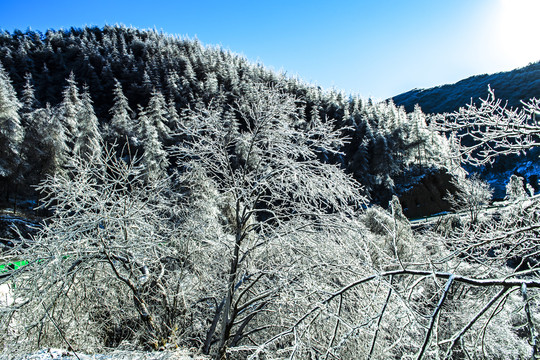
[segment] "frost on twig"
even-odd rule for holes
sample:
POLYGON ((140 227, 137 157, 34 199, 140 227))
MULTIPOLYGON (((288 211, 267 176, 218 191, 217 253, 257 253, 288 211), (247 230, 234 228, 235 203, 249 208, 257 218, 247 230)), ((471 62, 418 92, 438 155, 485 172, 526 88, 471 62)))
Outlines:
POLYGON ((508 108, 501 100, 496 98, 493 89, 489 88, 489 93, 487 99, 481 99, 478 106, 472 103, 454 113, 442 118, 437 118, 444 131, 457 133, 460 144, 460 152, 463 162, 476 166, 492 163, 496 157, 502 155, 523 153, 540 144, 539 138, 540 132, 540 100, 535 98, 522 102, 522 108, 518 109, 508 108))

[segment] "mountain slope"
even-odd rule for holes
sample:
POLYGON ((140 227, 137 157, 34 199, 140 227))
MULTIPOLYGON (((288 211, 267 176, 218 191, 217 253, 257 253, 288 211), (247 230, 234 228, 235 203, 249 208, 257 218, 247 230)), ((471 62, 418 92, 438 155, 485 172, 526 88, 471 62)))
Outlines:
POLYGON ((540 98, 540 62, 536 62, 525 67, 506 72, 502 72, 489 75, 488 74, 472 76, 453 84, 449 84, 426 89, 414 89, 391 98, 396 105, 405 107, 406 111, 411 112, 414 108, 415 104, 419 104, 425 113, 435 113, 454 112, 464 105, 481 98, 486 98, 488 91, 488 84, 494 90, 497 97, 504 100, 508 100, 508 105, 512 107, 520 106, 520 100, 527 100, 534 97, 540 98))
POLYGON ((326 154, 319 160, 339 164, 355 177, 377 202, 386 205, 391 196, 407 186, 413 173, 417 174, 446 165, 440 163, 445 140, 426 125, 426 115, 418 111, 407 113, 390 102, 377 103, 335 91, 326 91, 251 63, 244 58, 217 47, 204 46, 197 41, 133 28, 107 26, 103 28, 88 28, 41 32, 30 31, 0 32, 0 73, 4 86, 12 95, 8 100, 13 110, 13 122, 24 129, 25 138, 9 148, 21 147, 14 156, 6 157, 15 160, 6 165, 6 176, 0 177, 0 191, 8 198, 12 190, 30 189, 46 176, 62 170, 73 152, 100 137, 107 143, 129 144, 134 151, 146 154, 144 138, 151 138, 152 129, 142 126, 148 118, 154 122, 158 135, 154 148, 162 147, 156 154, 162 164, 169 163, 168 172, 172 172, 176 162, 172 155, 162 152, 181 140, 174 135, 188 112, 198 107, 211 105, 222 110, 224 123, 239 116, 233 109, 240 99, 256 92, 260 85, 276 89, 295 98, 297 124, 316 124, 320 122, 331 122, 350 139, 339 154, 326 154), (64 134, 52 139, 48 134, 64 134))

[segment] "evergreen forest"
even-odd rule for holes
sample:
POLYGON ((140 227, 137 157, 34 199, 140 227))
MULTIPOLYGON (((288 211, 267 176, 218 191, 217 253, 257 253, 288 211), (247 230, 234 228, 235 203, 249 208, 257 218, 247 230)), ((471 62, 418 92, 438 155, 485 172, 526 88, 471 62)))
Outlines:
POLYGON ((205 47, 196 40, 182 39, 154 32, 122 27, 106 27, 51 31, 44 34, 32 32, 0 33, 0 57, 2 64, 2 84, 6 111, 17 112, 19 120, 9 125, 11 133, 6 133, 2 158, 10 162, 2 164, 2 186, 5 198, 12 198, 18 192, 26 193, 46 177, 62 168, 67 158, 83 143, 93 148, 92 142, 117 143, 121 147, 128 142, 132 152, 142 153, 148 134, 144 134, 144 118, 148 119, 159 135, 159 145, 164 149, 180 141, 178 135, 184 111, 200 106, 219 108, 225 118, 240 121, 232 106, 243 98, 248 98, 260 86, 278 89, 296 99, 295 114, 297 121, 306 123, 333 122, 350 140, 340 150, 340 155, 324 154, 329 158, 321 160, 338 164, 355 177, 374 201, 387 204, 391 196, 413 181, 415 175, 450 166, 440 159, 446 142, 428 124, 425 114, 419 108, 407 113, 390 102, 377 103, 335 91, 324 91, 293 78, 267 70, 263 66, 249 63, 246 59, 216 47, 205 47))

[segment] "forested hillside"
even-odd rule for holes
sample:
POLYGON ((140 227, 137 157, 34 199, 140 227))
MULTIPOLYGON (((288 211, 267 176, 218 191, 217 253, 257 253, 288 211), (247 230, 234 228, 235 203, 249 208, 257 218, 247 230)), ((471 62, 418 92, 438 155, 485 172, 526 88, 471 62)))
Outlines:
MULTIPOLYGON (((427 89, 415 89, 391 98, 395 103, 410 111, 418 104, 423 111, 429 114, 455 113, 461 107, 472 103, 477 105, 481 105, 481 100, 490 97, 490 88, 506 108, 521 108, 523 105, 522 101, 540 97, 540 62, 536 62, 525 67, 506 72, 473 76, 453 84, 449 84, 427 89)), ((479 173, 482 178, 489 182, 494 190, 494 197, 501 200, 505 195, 505 189, 510 175, 515 174, 525 178, 538 191, 538 179, 539 171, 537 166, 538 152, 534 148, 528 151, 510 155, 498 157, 493 163, 482 166, 467 167, 468 172, 479 173)))
POLYGON ((0 50, 2 97, 5 111, 10 111, 10 133, 4 133, 4 161, 10 162, 2 164, 2 182, 5 195, 29 189, 28 185, 35 185, 48 174, 53 174, 66 165, 70 154, 85 145, 95 149, 102 137, 106 143, 130 143, 132 152, 143 153, 148 145, 149 128, 145 124, 146 118, 158 134, 156 154, 178 142, 177 134, 184 111, 203 105, 211 105, 224 113, 225 118, 234 119, 238 117, 231 105, 254 92, 260 84, 280 90, 295 98, 297 123, 331 122, 351 139, 339 150, 344 154, 325 154, 321 160, 340 164, 356 177, 373 200, 386 204, 393 193, 398 192, 414 178, 432 168, 438 169, 447 166, 441 155, 449 144, 426 124, 426 117, 418 108, 408 113, 391 103, 373 103, 369 100, 348 96, 337 91, 325 91, 295 79, 273 72, 220 48, 203 46, 198 41, 124 27, 106 27, 48 31, 44 34, 31 31, 0 34, 0 50))
POLYGON ((515 359, 539 357, 540 285, 540 199, 518 175, 510 178, 504 203, 491 204, 492 189, 476 176, 466 177, 462 165, 485 165, 501 156, 534 150, 538 146, 540 99, 530 99, 519 110, 505 108, 494 94, 453 114, 428 117, 416 106, 410 113, 390 102, 376 102, 320 89, 266 69, 222 49, 204 46, 197 41, 125 27, 104 27, 41 32, 0 33, 0 179, 4 196, 0 218, 8 227, 0 233, 0 357, 23 359, 40 349, 63 348, 75 353, 101 354, 136 351, 191 354, 209 359, 515 359), (455 211, 420 221, 407 219, 407 212, 427 206, 433 190, 455 211), (39 209, 30 216, 21 206, 39 209))
POLYGON ((478 75, 470 77, 453 84, 443 85, 427 89, 416 89, 391 97, 397 106, 403 106, 408 111, 412 111, 416 104, 420 105, 423 111, 429 114, 436 113, 453 113, 466 104, 473 102, 478 104, 480 98, 485 99, 488 95, 488 85, 494 90, 498 98, 508 102, 508 107, 522 107, 521 100, 527 100, 540 97, 540 61, 524 67, 510 71, 491 74, 478 75))

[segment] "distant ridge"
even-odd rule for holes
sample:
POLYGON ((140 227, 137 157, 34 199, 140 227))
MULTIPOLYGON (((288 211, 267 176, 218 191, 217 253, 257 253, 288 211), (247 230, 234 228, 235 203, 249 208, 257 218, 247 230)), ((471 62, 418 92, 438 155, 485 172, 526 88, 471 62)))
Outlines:
POLYGON ((452 112, 471 102, 487 96, 488 85, 495 90, 495 94, 498 98, 508 101, 508 105, 512 107, 520 107, 520 100, 527 100, 534 97, 540 98, 540 61, 512 71, 472 76, 453 84, 443 85, 427 89, 414 89, 391 98, 396 105, 405 107, 407 112, 413 111, 415 104, 419 104, 425 113, 437 113, 452 112))

